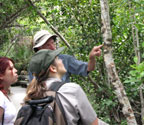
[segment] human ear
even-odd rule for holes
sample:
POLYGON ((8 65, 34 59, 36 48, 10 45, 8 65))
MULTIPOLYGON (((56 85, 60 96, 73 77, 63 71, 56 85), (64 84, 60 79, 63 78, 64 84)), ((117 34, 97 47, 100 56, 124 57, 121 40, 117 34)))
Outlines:
POLYGON ((52 65, 50 65, 49 70, 50 71, 54 73, 57 72, 56 66, 52 65))

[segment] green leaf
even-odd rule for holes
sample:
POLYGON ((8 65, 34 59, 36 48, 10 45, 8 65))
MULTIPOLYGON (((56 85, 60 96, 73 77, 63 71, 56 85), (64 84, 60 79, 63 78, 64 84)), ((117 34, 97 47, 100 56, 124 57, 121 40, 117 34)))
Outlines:
POLYGON ((137 63, 138 59, 137 57, 134 57, 134 62, 137 63))
POLYGON ((144 42, 142 42, 142 47, 144 47, 144 42))
POLYGON ((140 73, 140 77, 144 77, 144 71, 140 73))

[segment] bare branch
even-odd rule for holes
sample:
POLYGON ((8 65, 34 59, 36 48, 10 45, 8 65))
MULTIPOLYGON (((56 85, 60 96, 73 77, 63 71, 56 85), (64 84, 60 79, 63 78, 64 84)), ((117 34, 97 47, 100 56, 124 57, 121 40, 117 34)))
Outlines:
POLYGON ((6 28, 8 24, 11 24, 16 18, 17 20, 17 17, 27 8, 26 4, 25 6, 21 8, 16 12, 9 17, 8 17, 1 23, 0 28, 1 29, 2 29, 6 28))
POLYGON ((9 25, 4 28, 16 27, 26 27, 28 25, 21 25, 18 24, 14 25, 9 25))
POLYGON ((12 47, 16 42, 18 39, 19 35, 15 35, 15 37, 11 40, 11 44, 6 53, 5 55, 6 57, 12 47))
POLYGON ((92 76, 88 75, 88 78, 93 84, 97 89, 102 88, 90 77, 92 76))
POLYGON ((65 44, 66 44, 69 49, 70 47, 70 45, 64 37, 57 31, 54 27, 43 15, 31 1, 32 0, 26 0, 24 1, 28 1, 30 5, 34 8, 40 17, 44 20, 46 24, 50 26, 50 27, 54 32, 56 34, 62 39, 60 40, 63 40, 65 44))

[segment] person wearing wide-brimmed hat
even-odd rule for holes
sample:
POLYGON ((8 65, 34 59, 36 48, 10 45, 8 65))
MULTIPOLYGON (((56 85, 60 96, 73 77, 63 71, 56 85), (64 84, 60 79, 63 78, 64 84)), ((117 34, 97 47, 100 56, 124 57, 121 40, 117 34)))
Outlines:
MULTIPOLYGON (((61 79, 66 72, 66 68, 64 66, 62 60, 57 56, 63 51, 63 47, 55 50, 51 50, 47 49, 40 50, 32 56, 29 67, 31 71, 35 76, 35 77, 29 85, 27 89, 27 93, 25 98, 25 102, 26 102, 32 99, 39 99, 45 97, 47 91, 49 91, 49 87, 54 84, 58 83, 62 81, 61 79)), ((75 83, 70 83, 72 82, 64 84, 63 84, 57 92, 58 97, 63 107, 65 113, 67 124, 68 125, 108 125, 105 123, 96 117, 97 116, 93 108, 88 100, 86 95, 82 88, 77 84, 75 83)), ((56 118, 56 123, 54 124, 58 125, 57 120, 56 118)))
MULTIPOLYGON (((60 57, 63 61, 64 65, 67 70, 67 72, 62 78, 62 79, 64 82, 68 82, 70 81, 69 78, 71 74, 79 75, 83 76, 87 76, 89 72, 94 70, 95 68, 95 56, 100 56, 101 54, 101 49, 102 45, 98 46, 94 46, 89 55, 89 61, 88 63, 86 62, 81 61, 76 59, 72 56, 64 54, 59 55, 59 59, 60 57)), ((56 37, 57 37, 54 33, 54 35, 50 33, 46 30, 40 30, 42 31, 38 31, 34 36, 34 44, 33 48, 35 52, 36 52, 42 49, 46 49, 55 50, 56 48, 56 44, 55 46, 56 37)), ((29 80, 31 81, 33 77, 30 71, 29 73, 29 80)))

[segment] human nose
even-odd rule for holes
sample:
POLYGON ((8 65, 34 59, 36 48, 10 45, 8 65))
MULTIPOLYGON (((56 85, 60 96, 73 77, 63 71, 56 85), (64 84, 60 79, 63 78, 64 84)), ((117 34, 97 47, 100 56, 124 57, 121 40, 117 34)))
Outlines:
POLYGON ((61 62, 64 66, 63 62, 63 61, 64 60, 60 59, 61 62))
POLYGON ((17 73, 17 69, 15 68, 14 67, 14 72, 17 73))
POLYGON ((56 48, 56 43, 54 42, 53 47, 54 51, 56 48))

